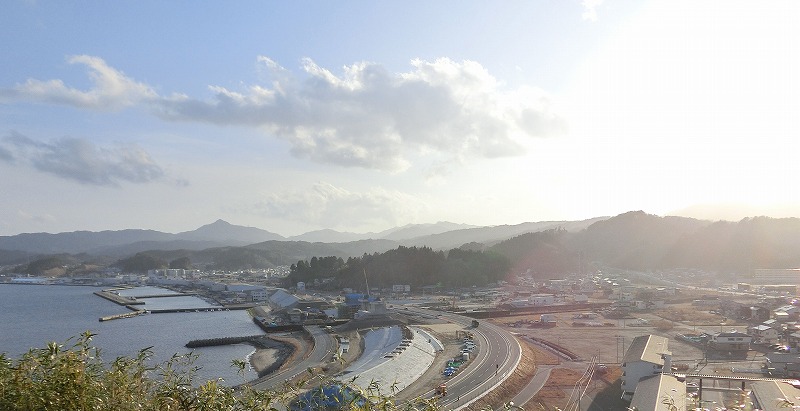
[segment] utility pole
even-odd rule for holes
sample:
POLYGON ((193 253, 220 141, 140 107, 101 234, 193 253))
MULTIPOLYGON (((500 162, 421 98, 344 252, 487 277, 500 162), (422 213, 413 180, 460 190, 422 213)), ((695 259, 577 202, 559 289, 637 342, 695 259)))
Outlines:
POLYGON ((370 295, 370 291, 368 283, 368 281, 365 269, 364 267, 363 272, 365 280, 366 291, 367 295, 367 299, 369 300, 370 295))

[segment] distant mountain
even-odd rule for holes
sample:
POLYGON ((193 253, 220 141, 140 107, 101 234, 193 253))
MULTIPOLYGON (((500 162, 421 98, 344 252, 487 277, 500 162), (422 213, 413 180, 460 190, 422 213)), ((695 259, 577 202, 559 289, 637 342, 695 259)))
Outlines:
POLYGON ((667 213, 667 215, 688 217, 698 219, 714 221, 722 220, 735 222, 747 218, 755 216, 768 216, 774 218, 788 218, 800 216, 800 203, 785 203, 757 206, 738 203, 716 203, 712 204, 700 204, 694 205, 667 213))
POLYGON ((80 231, 54 234, 44 233, 27 233, 11 236, 0 236, 0 250, 14 250, 37 254, 57 254, 64 253, 75 254, 102 247, 118 246, 138 242, 150 241, 155 242, 168 241, 174 239, 174 234, 164 233, 152 230, 145 230, 130 229, 126 230, 94 232, 80 231))
POLYGON ((594 265, 635 270, 650 270, 688 268, 698 268, 726 275, 732 273, 749 276, 757 268, 800 268, 800 219, 759 217, 746 218, 738 222, 720 221, 715 222, 672 216, 661 217, 638 211, 632 211, 595 223, 584 230, 572 233, 560 230, 526 234, 504 241, 489 249, 510 258, 515 274, 530 270, 540 278, 557 278, 594 265))
POLYGON ((411 224, 382 232, 378 238, 389 240, 400 241, 440 234, 453 231, 470 229, 479 227, 473 225, 452 223, 450 222, 438 222, 434 224, 411 224))
POLYGON ((140 253, 168 262, 187 257, 194 266, 221 269, 265 268, 277 265, 287 265, 315 257, 360 257, 405 247, 427 247, 439 252, 457 248, 476 251, 485 250, 501 254, 509 259, 515 273, 530 271, 545 278, 559 277, 594 265, 637 270, 650 270, 687 267, 727 273, 751 273, 754 268, 800 268, 800 218, 749 217, 737 222, 700 220, 692 218, 671 216, 661 217, 634 210, 610 218, 604 217, 580 221, 549 221, 487 227, 470 227, 446 222, 405 226, 377 233, 370 239, 352 239, 365 235, 324 230, 298 236, 311 240, 332 239, 340 241, 308 241, 290 240, 264 230, 233 225, 221 220, 194 230, 176 234, 147 230, 24 234, 0 237, 0 265, 27 264, 35 272, 63 266, 60 262, 68 254, 82 264, 122 260, 140 253))
POLYGON ((215 222, 201 227, 195 230, 176 234, 177 239, 183 240, 202 241, 208 241, 232 243, 251 244, 259 242, 274 240, 283 240, 283 236, 264 230, 258 228, 233 225, 223 220, 218 220, 215 222))
POLYGON ((0 236, 0 250, 18 251, 40 255, 68 253, 73 254, 86 252, 96 254, 123 255, 151 249, 173 249, 178 248, 199 249, 229 245, 240 246, 265 241, 283 239, 280 235, 256 228, 233 225, 221 220, 194 230, 175 234, 149 230, 129 229, 125 230, 93 232, 81 231, 54 234, 46 233, 28 233, 11 236, 0 236))
POLYGON ((553 221, 524 223, 515 225, 504 225, 488 227, 480 227, 455 230, 411 239, 399 242, 404 246, 426 246, 435 249, 444 249, 455 248, 467 243, 480 243, 489 245, 526 233, 544 231, 550 229, 561 228, 568 231, 579 231, 586 228, 595 222, 607 219, 607 217, 600 217, 592 219, 579 221, 553 221))
POLYGON ((288 240, 297 241, 319 242, 330 243, 340 243, 364 240, 379 239, 398 241, 438 234, 461 229, 474 228, 478 226, 463 224, 459 224, 447 222, 439 222, 428 224, 410 224, 400 227, 393 228, 377 233, 371 232, 363 233, 341 232, 330 229, 326 229, 308 232, 300 235, 289 237, 288 240))
POLYGON ((286 240, 297 241, 331 243, 355 241, 364 239, 377 238, 376 233, 365 233, 363 234, 347 232, 341 232, 330 229, 325 229, 321 230, 313 231, 290 237, 286 240))

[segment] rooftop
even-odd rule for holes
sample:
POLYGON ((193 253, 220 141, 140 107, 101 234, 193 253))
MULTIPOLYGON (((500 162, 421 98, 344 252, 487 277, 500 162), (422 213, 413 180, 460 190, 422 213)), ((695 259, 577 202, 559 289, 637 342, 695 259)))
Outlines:
POLYGON ((646 411, 650 410, 659 411, 686 411, 686 385, 673 376, 660 374, 641 380, 638 384, 631 402, 630 408, 640 411, 646 411))
POLYGON ((800 397, 800 390, 789 384, 784 382, 770 381, 759 381, 751 384, 752 394, 754 401, 754 406, 763 411, 784 411, 788 409, 794 409, 793 405, 800 403, 797 398, 800 397), (787 402, 781 401, 786 400, 787 402))
POLYGON ((648 335, 635 337, 628 349, 623 358, 623 362, 627 362, 644 361, 660 365, 664 365, 664 361, 662 354, 672 355, 668 348, 668 338, 654 335, 648 335))
POLYGON ((721 332, 717 334, 717 337, 751 337, 747 334, 733 330, 729 332, 721 332))

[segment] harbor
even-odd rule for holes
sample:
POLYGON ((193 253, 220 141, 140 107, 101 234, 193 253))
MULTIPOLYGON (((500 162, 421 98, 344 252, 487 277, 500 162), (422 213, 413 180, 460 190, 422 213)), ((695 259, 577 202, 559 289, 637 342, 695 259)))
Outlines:
POLYGON ((150 289, 143 290, 132 287, 119 287, 93 292, 98 296, 127 308, 132 312, 100 317, 101 322, 135 317, 144 314, 226 311, 233 310, 245 310, 251 307, 250 305, 241 305, 224 306, 214 301, 210 301, 193 292, 187 293, 165 289, 159 293, 162 289, 150 289), (137 290, 142 293, 136 296, 137 290))

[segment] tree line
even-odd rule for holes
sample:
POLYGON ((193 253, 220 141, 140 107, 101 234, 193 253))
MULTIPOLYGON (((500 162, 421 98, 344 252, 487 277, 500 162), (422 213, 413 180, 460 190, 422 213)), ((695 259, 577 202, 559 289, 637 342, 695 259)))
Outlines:
POLYGON ((434 250, 428 247, 401 247, 381 253, 365 254, 360 257, 351 257, 345 260, 339 257, 312 257, 309 261, 301 260, 290 266, 290 273, 287 277, 287 285, 293 285, 300 281, 330 289, 351 288, 364 291, 366 283, 371 287, 388 288, 395 284, 409 285, 414 288, 432 285, 455 287, 483 286, 490 283, 505 279, 511 265, 507 258, 498 253, 459 249, 453 249, 447 252, 434 250))

